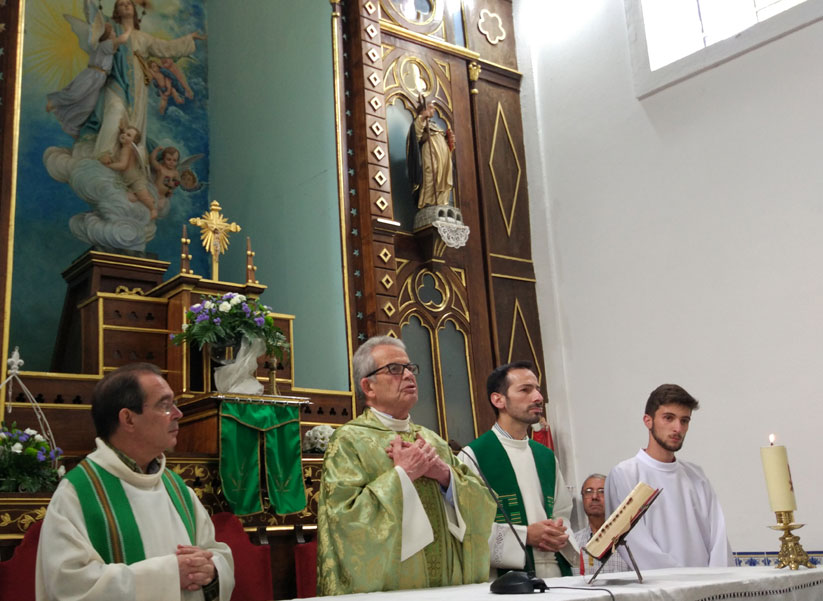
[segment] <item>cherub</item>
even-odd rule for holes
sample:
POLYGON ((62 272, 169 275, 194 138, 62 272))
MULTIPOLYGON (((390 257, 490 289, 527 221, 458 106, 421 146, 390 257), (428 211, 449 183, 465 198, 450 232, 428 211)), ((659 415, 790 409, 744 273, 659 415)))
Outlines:
POLYGON ((157 60, 150 60, 149 65, 150 74, 153 80, 153 85, 156 87, 161 98, 158 110, 161 115, 165 113, 168 103, 169 95, 173 98, 176 104, 182 104, 184 101, 175 88, 172 81, 164 72, 157 60))
POLYGON ((119 146, 116 161, 107 153, 100 158, 101 163, 116 171, 121 171, 121 176, 129 191, 128 198, 131 202, 140 202, 148 208, 151 220, 157 219, 158 213, 155 200, 148 188, 148 178, 140 157, 137 145, 142 138, 142 134, 136 127, 125 124, 121 124, 119 139, 119 146))
POLYGON ((177 91, 184 94, 190 100, 194 98, 194 93, 188 83, 186 75, 174 61, 173 59, 167 57, 160 59, 160 65, 165 75, 171 79, 173 84, 177 91))
POLYGON ((150 163, 155 173, 155 185, 160 195, 165 197, 170 198, 175 190, 181 183, 181 175, 177 168, 180 156, 179 150, 170 146, 165 148, 158 146, 150 153, 150 163))

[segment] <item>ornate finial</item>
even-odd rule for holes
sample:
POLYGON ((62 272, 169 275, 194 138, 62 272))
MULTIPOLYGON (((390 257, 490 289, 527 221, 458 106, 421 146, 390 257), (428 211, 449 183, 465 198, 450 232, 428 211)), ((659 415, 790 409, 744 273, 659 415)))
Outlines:
POLYGON ((470 83, 470 93, 474 95, 478 94, 477 86, 477 82, 479 79, 482 68, 480 64, 475 61, 468 64, 468 71, 470 83))
POLYGON ((251 246, 250 237, 247 237, 247 247, 246 251, 247 261, 246 265, 247 275, 247 283, 259 284, 256 278, 256 272, 257 268, 254 264, 254 259, 255 253, 252 251, 251 246))
POLYGON ((7 364, 9 369, 9 376, 14 376, 18 375, 20 368, 24 365, 24 361, 20 357, 19 351, 19 347, 15 346, 11 357, 7 360, 7 364))
POLYGON ((190 267, 190 263, 192 256, 189 251, 189 246, 191 242, 190 238, 188 238, 186 225, 182 225, 181 250, 181 264, 180 273, 187 274, 192 274, 193 272, 190 267))
POLYGON ((235 222, 229 223, 221 213, 221 207, 217 201, 213 200, 210 206, 210 211, 199 218, 191 218, 188 222, 201 228, 201 241, 204 247, 212 256, 212 280, 219 281, 219 255, 224 253, 229 244, 228 237, 228 232, 238 232, 242 229, 235 222))

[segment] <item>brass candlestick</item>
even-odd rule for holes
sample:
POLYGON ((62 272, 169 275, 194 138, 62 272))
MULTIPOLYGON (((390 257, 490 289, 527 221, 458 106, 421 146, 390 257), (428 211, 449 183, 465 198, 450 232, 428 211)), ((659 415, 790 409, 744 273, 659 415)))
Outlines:
POLYGON ((772 529, 785 532, 780 538, 781 546, 778 556, 778 561, 776 568, 788 567, 792 570, 797 570, 801 565, 810 568, 816 567, 810 561, 808 555, 799 542, 799 537, 790 532, 806 525, 793 522, 793 511, 780 511, 775 513, 777 522, 777 526, 768 526, 772 529))

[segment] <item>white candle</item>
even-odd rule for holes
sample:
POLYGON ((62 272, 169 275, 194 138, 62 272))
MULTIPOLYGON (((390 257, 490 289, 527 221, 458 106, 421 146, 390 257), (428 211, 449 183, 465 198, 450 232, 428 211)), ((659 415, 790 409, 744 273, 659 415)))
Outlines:
POLYGON ((774 437, 773 433, 770 437, 770 446, 760 448, 761 456, 771 508, 775 512, 795 511, 797 507, 788 461, 786 447, 781 445, 774 446, 774 437))

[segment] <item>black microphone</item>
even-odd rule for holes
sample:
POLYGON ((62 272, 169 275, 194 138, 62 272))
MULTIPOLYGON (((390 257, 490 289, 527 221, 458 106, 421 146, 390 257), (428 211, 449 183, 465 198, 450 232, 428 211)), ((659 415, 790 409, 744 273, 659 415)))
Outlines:
POLYGON ((463 455, 470 459, 476 468, 477 472, 507 523, 526 556, 526 570, 511 570, 495 579, 490 586, 490 592, 497 594, 523 594, 532 593, 536 591, 545 592, 548 587, 542 578, 535 577, 535 570, 532 557, 527 551, 526 546, 520 537, 510 517, 501 503, 498 496, 490 485, 474 457, 467 453, 463 455))

